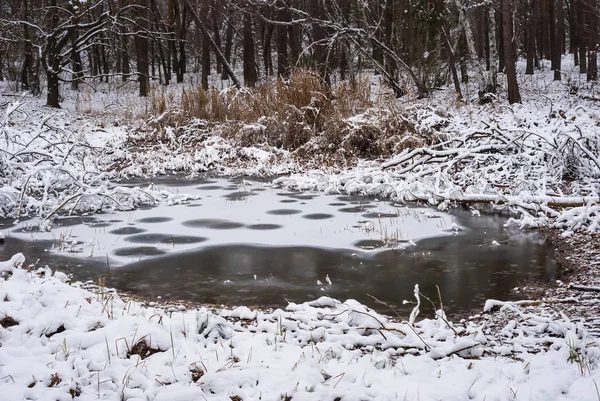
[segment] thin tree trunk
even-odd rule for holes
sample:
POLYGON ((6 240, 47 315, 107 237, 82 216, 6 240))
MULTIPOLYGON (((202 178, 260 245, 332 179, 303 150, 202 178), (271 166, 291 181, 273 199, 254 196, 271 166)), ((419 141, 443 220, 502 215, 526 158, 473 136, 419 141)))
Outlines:
POLYGON ((536 36, 538 19, 539 9, 539 0, 532 0, 532 3, 530 13, 531 17, 527 28, 528 32, 527 55, 527 61, 525 74, 530 75, 534 75, 534 69, 536 54, 536 36))
POLYGON ((76 48, 76 43, 78 39, 78 34, 75 30, 72 35, 71 43, 73 47, 71 52, 72 66, 71 88, 74 90, 78 90, 80 81, 83 74, 82 73, 83 70, 81 57, 79 53, 76 48))
POLYGON ((503 30, 503 40, 505 52, 504 51, 505 60, 506 74, 508 86, 508 99, 510 104, 516 103, 520 103, 521 101, 516 75, 515 63, 513 57, 511 19, 512 19, 511 8, 511 0, 502 0, 501 4, 502 8, 503 30))
MULTIPOLYGON (((59 82, 60 60, 59 52, 56 34, 50 34, 47 39, 46 55, 41 60, 45 60, 44 67, 46 71, 47 83, 47 106, 56 108, 60 108, 59 99, 59 82)), ((59 25, 59 19, 56 8, 56 0, 50 0, 49 11, 50 30, 51 32, 59 25)))
POLYGON ((489 75, 488 91, 492 93, 496 93, 497 87, 498 61, 497 41, 496 32, 495 11, 492 2, 488 8, 489 37, 489 58, 490 62, 489 75))
MULTIPOLYGON (((29 27, 26 23, 23 26, 23 47, 24 51, 23 56, 23 61, 21 71, 21 78, 20 80, 22 89, 26 90, 30 89, 29 81, 29 77, 31 72, 32 57, 30 37, 29 31, 29 27)), ((28 8, 29 0, 23 0, 23 6, 22 17, 24 21, 28 21, 28 8)))
POLYGON ((463 99, 458 73, 456 68, 456 64, 455 53, 451 44, 449 36, 444 28, 442 28, 445 40, 448 48, 449 56, 449 64, 451 73, 453 80, 455 91, 458 99, 461 100, 463 99))
MULTIPOLYGON (((289 66, 288 49, 288 28, 284 25, 278 25, 276 28, 277 59, 277 73, 278 77, 283 78, 288 77, 290 68, 289 66)), ((277 15, 277 20, 287 22, 289 19, 289 14, 285 7, 283 0, 277 3, 279 8, 277 15)))
POLYGON ((556 26, 555 49, 554 51, 555 57, 554 80, 561 80, 561 67, 562 55, 564 47, 564 5, 563 0, 557 0, 556 11, 557 22, 556 26))
MULTIPOLYGON (((233 26, 232 22, 228 20, 227 23, 227 30, 226 30, 224 55, 227 62, 230 62, 231 58, 232 47, 233 41, 233 26)), ((221 79, 224 80, 228 78, 227 72, 224 68, 222 71, 221 79)))
MULTIPOLYGON (((147 96, 149 92, 149 64, 148 43, 148 39, 145 32, 135 34, 135 41, 137 65, 137 70, 139 86, 139 95, 143 97, 147 96)), ((147 29, 148 22, 147 15, 147 9, 144 7, 146 2, 145 0, 136 0, 136 4, 140 6, 139 16, 138 14, 137 22, 143 29, 147 29), (143 8, 144 12, 141 11, 143 8)))
POLYGON ((265 28, 263 44, 263 60, 265 71, 266 76, 273 76, 272 53, 271 42, 274 29, 273 24, 266 24, 265 28))
POLYGON ((254 87, 258 79, 255 58, 255 50, 253 34, 252 21, 250 14, 244 14, 243 41, 243 59, 244 77, 245 85, 249 87, 254 87))
MULTIPOLYGON (((213 0, 212 9, 212 21, 213 25, 214 39, 216 45, 220 50, 222 47, 220 35, 219 25, 217 9, 217 0, 213 0)), ((222 64, 217 57, 216 64, 216 72, 220 74, 222 71, 222 64)))

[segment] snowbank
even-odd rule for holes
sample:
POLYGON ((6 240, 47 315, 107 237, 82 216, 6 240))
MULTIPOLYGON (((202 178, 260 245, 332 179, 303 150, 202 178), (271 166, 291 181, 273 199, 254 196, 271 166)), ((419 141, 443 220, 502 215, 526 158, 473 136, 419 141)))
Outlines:
POLYGON ((285 310, 255 311, 245 307, 217 310, 206 309, 186 310, 182 307, 156 308, 121 299, 115 292, 104 288, 69 282, 66 275, 44 268, 33 271, 21 268, 25 258, 20 254, 0 264, 0 382, 3 400, 62 400, 252 400, 371 400, 403 399, 410 400, 508 400, 524 398, 530 400, 597 400, 596 383, 600 380, 598 339, 589 337, 580 326, 564 317, 559 319, 524 313, 501 328, 492 330, 473 322, 449 324, 440 312, 437 319, 420 321, 413 326, 393 321, 352 300, 342 303, 326 297, 304 304, 289 304, 285 310))

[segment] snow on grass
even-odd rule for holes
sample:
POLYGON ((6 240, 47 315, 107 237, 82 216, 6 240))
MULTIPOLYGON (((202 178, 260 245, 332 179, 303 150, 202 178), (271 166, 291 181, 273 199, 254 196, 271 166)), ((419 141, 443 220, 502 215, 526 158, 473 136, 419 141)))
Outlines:
POLYGON ((418 400, 597 400, 596 384, 600 379, 597 365, 600 352, 595 339, 566 318, 556 319, 522 313, 520 319, 509 321, 505 327, 493 330, 473 322, 455 325, 441 318, 423 320, 412 325, 394 321, 350 299, 344 303, 325 297, 303 304, 289 304, 285 310, 257 311, 242 307, 219 310, 204 308, 189 311, 181 307, 155 308, 123 300, 113 291, 100 287, 90 291, 81 283, 69 284, 66 275, 43 268, 34 271, 22 268, 24 257, 20 254, 0 264, 0 324, 0 383, 4 400, 62 400, 225 400, 229 399, 298 400, 380 400, 395 399, 418 400))

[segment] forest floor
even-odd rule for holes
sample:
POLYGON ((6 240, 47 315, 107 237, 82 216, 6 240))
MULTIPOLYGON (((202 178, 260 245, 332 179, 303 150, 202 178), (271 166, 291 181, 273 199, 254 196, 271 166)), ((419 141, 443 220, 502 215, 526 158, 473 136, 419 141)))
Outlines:
POLYGON ((97 92, 66 93, 61 112, 43 107, 43 99, 27 97, 19 104, 9 86, 2 87, 0 101, 11 111, 2 123, 0 213, 9 218, 38 214, 47 216, 63 206, 64 197, 72 196, 81 212, 135 207, 148 202, 185 202, 186 196, 119 188, 114 182, 122 178, 173 173, 197 174, 208 171, 221 174, 282 176, 275 182, 287 188, 391 197, 399 201, 421 201, 443 209, 468 201, 474 213, 484 202, 515 215, 508 223, 543 229, 556 250, 562 273, 558 281, 520 289, 525 300, 515 302, 487 301, 481 312, 457 322, 449 322, 441 310, 432 318, 419 319, 416 309, 406 320, 384 316, 352 300, 341 302, 326 297, 274 311, 165 305, 127 300, 103 286, 70 282, 65 274, 29 265, 20 254, 0 264, 0 381, 4 399, 111 400, 452 400, 600 400, 600 273, 597 153, 600 112, 597 90, 572 72, 559 84, 546 73, 531 77, 520 76, 524 103, 510 106, 501 99, 478 106, 467 92, 467 103, 458 103, 448 88, 435 93, 430 100, 409 99, 393 117, 410 138, 395 138, 368 151, 380 153, 368 160, 350 152, 347 144, 363 146, 390 121, 383 106, 342 120, 345 128, 337 132, 341 144, 328 155, 318 154, 324 143, 307 141, 294 148, 276 147, 264 140, 267 124, 241 124, 213 136, 220 127, 194 118, 183 123, 173 117, 181 87, 162 95, 168 105, 160 115, 152 113, 157 98, 144 102, 110 87, 97 92), (398 159, 423 146, 437 153, 432 158, 398 159))

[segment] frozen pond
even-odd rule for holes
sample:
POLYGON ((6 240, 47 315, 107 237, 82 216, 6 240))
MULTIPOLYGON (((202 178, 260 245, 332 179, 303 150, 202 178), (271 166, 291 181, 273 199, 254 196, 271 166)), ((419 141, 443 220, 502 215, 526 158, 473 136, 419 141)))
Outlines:
POLYGON ((420 284, 422 292, 437 299, 436 285, 440 285, 444 303, 458 311, 474 307, 491 297, 507 297, 518 282, 552 277, 554 267, 549 250, 534 234, 510 233, 503 228, 504 219, 497 216, 472 217, 469 211, 440 212, 432 209, 396 205, 388 201, 354 196, 291 192, 271 187, 269 183, 247 179, 209 179, 182 182, 172 178, 155 180, 156 185, 165 190, 190 194, 197 198, 187 204, 149 208, 101 215, 57 218, 50 223, 50 231, 39 230, 40 221, 33 219, 14 225, 7 222, 0 229, 8 237, 5 245, 0 246, 0 255, 23 250, 29 260, 51 260, 53 265, 68 264, 76 280, 105 278, 107 285, 148 298, 159 297, 214 304, 265 306, 285 306, 286 300, 300 302, 326 294, 339 299, 355 298, 370 304, 369 293, 403 310, 402 299, 411 299, 414 283, 420 284))

